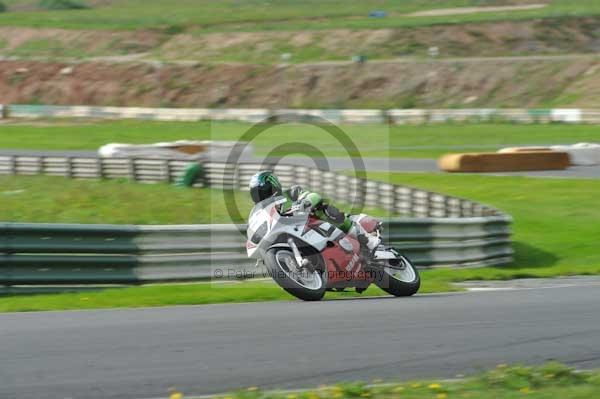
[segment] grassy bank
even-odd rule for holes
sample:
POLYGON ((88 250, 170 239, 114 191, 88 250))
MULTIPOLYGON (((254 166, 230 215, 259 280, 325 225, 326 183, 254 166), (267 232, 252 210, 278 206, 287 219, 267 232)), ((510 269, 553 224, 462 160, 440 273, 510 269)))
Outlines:
POLYGON ((322 386, 317 389, 292 392, 263 392, 254 387, 227 395, 225 399, 313 399, 332 398, 343 399, 350 398, 395 399, 401 398, 414 399, 428 398, 437 399, 457 398, 498 399, 528 398, 539 399, 562 398, 566 399, 585 398, 594 398, 600 396, 600 374, 598 370, 582 373, 577 372, 567 366, 557 363, 548 363, 537 367, 499 365, 494 369, 463 380, 451 381, 412 381, 385 383, 376 380, 373 385, 362 382, 346 382, 331 386, 322 386))
POLYGON ((29 0, 4 0, 9 12, 0 14, 0 25, 85 29, 159 29, 174 33, 191 28, 203 31, 240 31, 326 29, 342 27, 360 29, 406 26, 418 26, 435 24, 514 19, 525 19, 564 16, 596 15, 600 13, 600 5, 592 0, 555 0, 543 8, 521 11, 510 11, 480 12, 464 14, 414 17, 405 14, 424 10, 459 7, 506 5, 506 1, 454 0, 439 0, 434 3, 426 0, 391 0, 383 4, 376 0, 368 0, 350 3, 337 0, 322 1, 310 0, 301 2, 273 1, 267 3, 259 1, 223 1, 219 2, 186 0, 178 1, 176 9, 165 12, 164 3, 159 0, 137 0, 90 2, 95 7, 81 10, 57 10, 49 11, 31 4, 29 0), (369 13, 374 10, 383 10, 387 12, 386 18, 369 18, 369 13))
MULTIPOLYGON (((487 124, 441 124, 414 126, 362 125, 344 125, 340 126, 345 135, 355 144, 359 151, 350 154, 366 157, 418 157, 431 158, 450 152, 495 151, 503 146, 524 145, 543 145, 598 141, 600 137, 600 125, 527 124, 491 123, 487 124)), ((238 140, 254 125, 237 122, 156 122, 128 120, 96 122, 64 121, 14 122, 1 125, 0 148, 64 150, 95 150, 106 143, 119 142, 138 144, 177 140, 238 140)), ((276 147, 283 144, 299 142, 314 145, 318 148, 302 149, 301 154, 313 156, 347 156, 348 152, 337 141, 321 128, 304 124, 287 124, 269 128, 252 142, 258 154, 266 154, 276 147)), ((298 155, 298 146, 287 149, 289 155, 298 155)), ((283 154, 282 149, 271 154, 283 154)))

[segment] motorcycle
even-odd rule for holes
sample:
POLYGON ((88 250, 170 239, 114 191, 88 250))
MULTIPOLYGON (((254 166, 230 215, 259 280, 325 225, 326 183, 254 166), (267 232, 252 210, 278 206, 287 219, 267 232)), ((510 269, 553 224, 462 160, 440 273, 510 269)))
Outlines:
MULTIPOLYGON (((365 254, 357 238, 352 235, 347 235, 335 226, 314 216, 310 209, 301 203, 294 204, 289 211, 281 214, 278 210, 280 205, 286 202, 286 198, 282 196, 274 196, 256 204, 250 213, 248 226, 246 247, 248 256, 264 263, 270 276, 286 291, 298 298, 307 301, 316 301, 322 299, 326 291, 341 290, 352 288, 361 293, 374 283, 389 294, 396 296, 410 296, 416 293, 420 286, 420 275, 409 259, 394 249, 381 243, 372 254, 365 254)), ((381 241, 382 223, 376 219, 364 214, 349 216, 354 223, 360 223, 367 233, 376 235, 381 241)))

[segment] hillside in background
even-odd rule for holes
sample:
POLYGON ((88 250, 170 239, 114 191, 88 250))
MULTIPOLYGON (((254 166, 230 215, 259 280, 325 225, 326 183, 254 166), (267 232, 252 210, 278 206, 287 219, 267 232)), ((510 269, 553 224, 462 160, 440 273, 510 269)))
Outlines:
POLYGON ((597 54, 600 50, 600 1, 592 0, 367 0, 356 2, 337 0, 250 0, 238 1, 180 0, 176 7, 166 8, 164 0, 43 0, 1 0, 8 9, 0 17, 0 103, 76 104, 195 107, 297 107, 350 108, 474 107, 600 107, 597 54), (87 8, 50 11, 48 5, 67 1, 87 8), (349 61, 358 55, 366 57, 366 64, 349 61))
POLYGON ((430 58, 430 49, 435 47, 438 53, 435 58, 546 55, 577 53, 595 53, 600 51, 600 17, 565 17, 530 20, 486 22, 451 25, 446 24, 408 28, 364 29, 359 30, 343 29, 296 31, 285 31, 190 33, 168 34, 158 31, 73 30, 44 28, 0 27, 0 55, 7 57, 32 58, 40 57, 57 59, 62 58, 86 59, 92 57, 123 59, 140 59, 170 61, 186 60, 215 63, 226 62, 269 64, 282 62, 282 54, 289 54, 288 64, 323 61, 350 60, 352 56, 363 55, 369 59, 430 58))
POLYGON ((600 107, 600 61, 593 57, 556 58, 536 58, 419 62, 373 62, 365 64, 346 63, 330 64, 309 64, 284 66, 236 65, 157 65, 141 63, 120 63, 92 62, 73 64, 46 62, 5 61, 0 64, 0 103, 128 105, 133 106, 218 107, 408 108, 419 107, 532 107, 557 106, 600 107))

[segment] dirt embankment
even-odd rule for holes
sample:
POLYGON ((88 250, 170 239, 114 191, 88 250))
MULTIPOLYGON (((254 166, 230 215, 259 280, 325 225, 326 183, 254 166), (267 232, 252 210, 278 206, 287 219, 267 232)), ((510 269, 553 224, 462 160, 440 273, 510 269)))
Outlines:
POLYGON ((291 62, 331 60, 346 60, 357 54, 365 55, 370 59, 386 59, 410 56, 428 56, 430 47, 438 47, 440 57, 455 57, 595 53, 600 51, 600 16, 571 18, 546 19, 429 26, 412 28, 360 30, 334 29, 330 30, 262 32, 186 33, 170 35, 153 31, 135 32, 81 31, 54 29, 0 28, 0 55, 67 57, 79 58, 137 53, 150 53, 147 57, 168 60, 195 60, 205 62, 231 61, 257 63, 278 63, 282 53, 291 53, 291 62))
POLYGON ((0 63, 0 103, 80 104, 128 106, 221 107, 331 107, 390 108, 432 107, 512 107, 573 106, 600 107, 600 60, 590 57, 585 58, 443 62, 419 62, 411 63, 387 62, 359 64, 318 64, 283 67, 242 65, 154 66, 147 64, 132 64, 86 63, 76 64, 5 61, 0 63))
POLYGON ((342 30, 291 32, 260 32, 218 33, 199 35, 178 35, 165 42, 156 52, 164 59, 190 59, 208 61, 222 60, 263 63, 268 62, 279 62, 282 52, 291 52, 292 61, 305 60, 324 60, 347 59, 358 54, 366 55, 370 59, 385 59, 412 56, 428 56, 430 47, 438 47, 439 57, 459 57, 560 54, 571 53, 594 53, 600 51, 600 18, 576 18, 572 19, 545 19, 530 21, 514 21, 452 25, 441 25, 413 28, 369 30, 342 30))
POLYGON ((40 29, 20 27, 0 27, 0 54, 13 56, 68 57, 76 58, 90 56, 127 54, 133 52, 138 53, 147 52, 160 46, 169 36, 160 33, 147 31, 106 31, 94 30, 40 29))

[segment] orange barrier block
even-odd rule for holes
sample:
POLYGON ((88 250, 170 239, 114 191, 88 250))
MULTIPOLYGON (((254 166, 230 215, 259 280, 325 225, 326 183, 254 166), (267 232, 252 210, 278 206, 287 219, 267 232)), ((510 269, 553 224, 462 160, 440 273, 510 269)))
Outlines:
POLYGON ((497 153, 480 153, 450 154, 442 156, 438 162, 439 169, 449 172, 500 172, 523 171, 548 170, 556 170, 565 169, 570 166, 570 161, 569 156, 566 152, 546 151, 535 151, 531 152, 497 153))
POLYGON ((553 151, 552 148, 548 147, 510 147, 499 150, 498 153, 505 153, 524 152, 542 152, 553 151))

